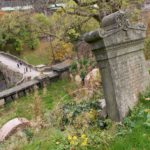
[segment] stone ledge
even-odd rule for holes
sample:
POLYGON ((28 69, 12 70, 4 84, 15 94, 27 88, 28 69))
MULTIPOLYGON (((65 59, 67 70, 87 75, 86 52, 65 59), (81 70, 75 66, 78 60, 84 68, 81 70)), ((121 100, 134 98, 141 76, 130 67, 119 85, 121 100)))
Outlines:
POLYGON ((57 72, 51 71, 53 72, 47 72, 47 73, 44 77, 44 75, 31 81, 25 82, 17 86, 11 88, 4 91, 0 92, 0 103, 3 103, 3 100, 8 101, 12 101, 12 100, 14 97, 14 95, 19 94, 17 95, 23 96, 23 94, 20 95, 19 93, 25 93, 24 91, 28 90, 28 89, 32 88, 36 85, 40 86, 40 85, 46 81, 46 83, 50 83, 48 82, 52 80, 53 82, 53 79, 57 79, 59 78, 59 74, 57 72))
POLYGON ((57 72, 63 72, 69 69, 70 65, 70 63, 68 62, 63 62, 52 66, 52 70, 56 71, 57 72))
POLYGON ((40 82, 36 80, 32 80, 34 81, 30 81, 19 85, 14 87, 1 92, 0 93, 0 99, 10 96, 19 92, 20 91, 24 90, 40 82))

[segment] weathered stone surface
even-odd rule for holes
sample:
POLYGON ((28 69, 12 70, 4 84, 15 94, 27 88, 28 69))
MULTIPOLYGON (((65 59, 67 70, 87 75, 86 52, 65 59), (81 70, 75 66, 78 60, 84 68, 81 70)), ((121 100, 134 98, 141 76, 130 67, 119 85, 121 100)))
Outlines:
POLYGON ((3 107, 5 103, 5 100, 4 99, 0 99, 0 107, 3 107))
POLYGON ((23 75, 18 72, 16 72, 13 70, 7 67, 7 65, 5 65, 0 62, 0 75, 2 79, 1 79, 0 83, 1 87, 0 85, 0 91, 1 91, 8 88, 13 86, 22 79, 23 75))
POLYGON ((46 66, 47 65, 42 64, 41 65, 37 65, 36 67, 38 71, 44 71, 46 66))
POLYGON ((9 121, 5 124, 3 126, 0 130, 0 142, 1 142, 8 138, 18 127, 23 128, 30 125, 30 123, 27 119, 23 118, 16 118, 14 119, 13 119, 9 121))
POLYGON ((103 18, 102 23, 102 27, 106 30, 108 31, 116 29, 121 28, 125 30, 130 26, 128 25, 130 25, 126 15, 123 11, 119 10, 121 11, 118 11, 107 16, 103 18))
POLYGON ((7 85, 6 80, 3 73, 0 71, 0 91, 2 91, 7 88, 7 85))
POLYGON ((52 70, 59 72, 62 72, 67 70, 68 68, 69 70, 70 62, 71 61, 65 61, 63 62, 52 66, 52 70))
POLYGON ((121 121, 128 114, 129 110, 133 108, 138 102, 138 96, 139 92, 143 91, 149 84, 149 76, 147 68, 146 70, 145 60, 143 52, 144 44, 144 39, 146 35, 146 30, 143 25, 139 25, 133 26, 129 24, 127 19, 124 16, 123 12, 118 12, 109 16, 104 19, 102 23, 104 28, 104 32, 101 32, 101 30, 97 30, 89 33, 85 35, 85 40, 91 44, 94 53, 99 66, 101 72, 103 88, 107 106, 107 110, 108 114, 111 119, 117 121, 121 121), (120 23, 118 26, 119 21, 115 21, 112 19, 118 19, 119 17, 120 23))
POLYGON ((101 82, 101 76, 98 68, 94 68, 93 70, 86 75, 84 83, 85 83, 85 87, 92 87, 96 84, 101 82))

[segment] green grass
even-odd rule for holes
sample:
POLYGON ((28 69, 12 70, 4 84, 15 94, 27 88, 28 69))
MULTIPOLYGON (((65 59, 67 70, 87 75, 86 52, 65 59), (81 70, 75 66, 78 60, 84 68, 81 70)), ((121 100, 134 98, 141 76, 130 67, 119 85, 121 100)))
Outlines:
MULTIPOLYGON (((146 112, 145 111, 150 109, 150 101, 145 101, 145 99, 143 95, 142 97, 141 95, 139 105, 135 108, 129 117, 125 118, 124 123, 125 127, 123 127, 117 132, 121 132, 125 131, 125 134, 118 136, 117 137, 113 139, 113 141, 110 145, 109 150, 149 150, 150 148, 150 127, 149 125, 145 125, 145 122, 149 122, 148 117, 148 113, 146 112)), ((148 92, 145 96, 146 97, 150 97, 150 92, 148 92)))
MULTIPOLYGON (((15 117, 24 117, 30 120, 33 118, 33 105, 34 101, 33 94, 32 94, 25 97, 19 99, 6 105, 5 107, 0 109, 0 126, 1 126, 7 121, 15 117)), ((50 110, 58 103, 63 103, 69 101, 69 96, 67 92, 68 87, 69 88, 72 89, 75 87, 72 83, 68 82, 65 80, 62 80, 55 82, 47 86, 47 92, 45 96, 42 95, 42 88, 39 92, 41 96, 42 100, 42 107, 43 113, 44 113, 49 110, 50 110), (64 96, 64 100, 63 98, 64 96)))
POLYGON ((48 64, 49 60, 48 61, 48 56, 46 55, 41 55, 43 56, 36 55, 33 53, 34 54, 26 55, 23 57, 22 58, 30 64, 35 65, 44 64, 48 64))
POLYGON ((22 55, 21 54, 21 58, 28 62, 30 64, 34 65, 45 64, 49 64, 50 62, 49 63, 48 53, 43 53, 39 54, 36 50, 34 51, 29 51, 25 53, 22 55))
POLYGON ((41 41, 38 47, 34 50, 25 49, 21 54, 20 57, 29 63, 33 65, 46 64, 51 64, 52 58, 51 53, 49 51, 49 44, 50 43, 41 41))
MULTIPOLYGON (((146 101, 144 97, 150 97, 150 90, 147 92, 140 96, 140 101, 137 107, 131 112, 129 116, 124 119, 123 124, 117 124, 109 121, 109 126, 104 130, 102 130, 95 125, 91 126, 85 133, 88 137, 89 141, 88 146, 81 149, 77 147, 75 150, 150 150, 150 116, 149 118, 150 111, 150 101, 146 101)), ((24 131, 29 139, 29 141, 25 141, 16 137, 15 136, 15 140, 12 139, 11 138, 4 143, 0 143, 0 150, 10 149, 19 150, 70 150, 70 146, 66 138, 68 134, 68 130, 61 131, 61 129, 56 126, 50 126, 51 122, 45 121, 48 123, 46 127, 42 127, 38 132, 33 128, 28 128, 24 131), (9 147, 15 142, 15 147, 11 148, 9 147)), ((72 98, 68 93, 75 90, 76 88, 75 84, 71 83, 66 80, 62 80, 55 82, 48 86, 47 89, 46 95, 43 95, 43 91, 42 89, 38 92, 41 97, 42 101, 42 111, 44 115, 44 119, 48 120, 50 112, 56 107, 58 103, 62 104, 70 102, 72 98)), ((33 109, 34 99, 32 94, 28 96, 21 98, 16 101, 6 105, 5 107, 0 109, 0 127, 7 121, 15 117, 24 117, 30 119, 28 120, 33 120, 34 116, 34 111, 33 109)))
POLYGON ((60 148, 64 146, 60 144, 61 143, 63 143, 63 144, 67 143, 67 142, 64 136, 64 133, 59 130, 54 129, 56 128, 50 128, 52 129, 41 130, 41 132, 38 132, 40 133, 35 136, 37 137, 33 137, 32 141, 30 143, 23 146, 22 147, 21 149, 24 150, 36 150, 34 149, 39 150, 57 150, 62 149, 60 148), (58 142, 60 143, 58 144, 56 144, 58 142))
MULTIPOLYGON (((35 133, 34 129, 30 128, 27 129, 28 133, 25 135, 33 137, 31 142, 27 144, 24 140, 17 139, 17 135, 15 139, 11 139, 11 138, 4 143, 0 143, 0 150, 12 149, 23 150, 27 149, 28 150, 33 150, 37 149, 41 150, 41 148, 44 150, 49 149, 51 147, 56 147, 56 142, 58 138, 64 141, 65 143, 64 136, 64 135, 59 129, 55 128, 51 128, 47 127, 49 128, 44 128, 39 131, 41 132, 35 133), (12 148, 11 145, 16 146, 12 148)), ((40 97, 41 95, 42 105, 42 113, 46 116, 43 116, 47 119, 48 119, 47 114, 49 115, 49 111, 51 111, 58 103, 62 103, 62 104, 67 102, 70 101, 70 97, 67 90, 74 90, 75 86, 75 85, 70 82, 67 81, 69 80, 59 80, 47 86, 47 90, 46 95, 43 95, 43 91, 42 88, 39 92, 40 97)), ((33 94, 32 94, 25 97, 19 99, 6 105, 4 108, 0 108, 0 126, 1 126, 8 121, 16 117, 24 117, 30 120, 34 120, 34 111, 33 107, 34 103, 34 98, 33 94)))
POLYGON ((124 137, 117 138, 116 137, 115 142, 112 143, 112 147, 111 145, 110 148, 112 150, 118 150, 116 149, 123 150, 134 150, 132 149, 139 150, 149 150, 150 148, 150 138, 149 140, 150 130, 148 129, 143 129, 143 127, 141 126, 137 127, 131 132, 133 133, 129 133, 124 137))

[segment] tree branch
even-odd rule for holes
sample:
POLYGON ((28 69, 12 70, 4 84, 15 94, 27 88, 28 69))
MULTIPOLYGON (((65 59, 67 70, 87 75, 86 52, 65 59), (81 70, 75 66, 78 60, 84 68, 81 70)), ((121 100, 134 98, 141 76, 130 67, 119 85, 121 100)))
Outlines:
POLYGON ((78 0, 73 0, 78 6, 83 7, 84 7, 96 4, 98 3, 98 0, 96 0, 92 2, 84 2, 82 3, 78 0))
POLYGON ((84 12, 78 11, 72 12, 68 11, 64 11, 68 14, 71 15, 76 15, 84 17, 92 18, 92 17, 98 21, 100 21, 101 17, 102 19, 101 15, 97 14, 89 14, 84 12))

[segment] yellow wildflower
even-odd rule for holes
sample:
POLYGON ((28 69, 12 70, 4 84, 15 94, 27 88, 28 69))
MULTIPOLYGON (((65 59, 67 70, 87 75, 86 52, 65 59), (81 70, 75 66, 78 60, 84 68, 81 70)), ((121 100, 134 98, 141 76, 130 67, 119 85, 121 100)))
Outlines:
POLYGON ((56 143, 57 145, 61 143, 57 141, 56 143))
POLYGON ((68 135, 68 140, 71 141, 72 140, 72 136, 70 135, 68 135))
POLYGON ((73 136, 73 140, 77 140, 77 136, 73 136))
POLYGON ((150 113, 150 109, 145 109, 144 112, 149 113, 150 113))
POLYGON ((89 115, 90 119, 94 119, 96 116, 96 111, 92 109, 91 109, 89 113, 89 115))
POLYGON ((71 146, 72 145, 77 145, 78 144, 77 137, 78 136, 74 136, 68 135, 68 140, 71 146))
POLYGON ((70 143, 71 145, 75 145, 75 141, 74 143, 73 139, 70 143))
POLYGON ((88 142, 88 138, 85 138, 81 144, 81 146, 86 146, 88 142))
POLYGON ((82 139, 86 138, 86 136, 87 135, 83 134, 81 136, 82 139))
POLYGON ((92 114, 93 114, 93 111, 95 110, 91 109, 89 113, 92 114))

